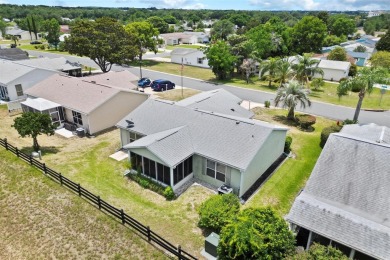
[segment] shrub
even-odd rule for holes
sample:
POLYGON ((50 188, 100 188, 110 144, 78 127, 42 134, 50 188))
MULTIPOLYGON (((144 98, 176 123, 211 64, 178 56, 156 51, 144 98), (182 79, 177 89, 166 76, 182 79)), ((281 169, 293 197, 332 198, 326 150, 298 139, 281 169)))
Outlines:
POLYGON ((343 125, 353 124, 357 124, 359 122, 357 120, 347 119, 346 118, 343 122, 343 125))
POLYGON ((173 190, 169 185, 168 187, 166 187, 163 193, 164 197, 168 200, 173 200, 175 198, 175 194, 173 190))
POLYGON ((34 48, 37 49, 40 47, 36 45, 35 44, 34 48))
POLYGON ((240 209, 240 205, 239 200, 237 196, 233 194, 225 194, 223 195, 215 195, 211 197, 200 205, 199 210, 200 219, 198 223, 199 227, 211 229, 216 232, 219 233, 223 227, 229 223, 236 215, 240 209))
POLYGON ((149 184, 148 180, 144 179, 140 179, 139 184, 144 188, 148 188, 149 186, 149 184))
POLYGON ((220 235, 220 239, 217 250, 219 259, 282 259, 293 253, 295 248, 295 239, 285 220, 280 217, 270 208, 247 208, 240 212, 234 220, 224 227, 220 235))
POLYGON ((158 183, 140 174, 128 174, 127 176, 131 179, 136 182, 142 187, 153 191, 161 195, 165 196, 164 191, 165 193, 166 188, 158 183))
POLYGON ((45 45, 41 45, 38 47, 42 50, 45 50, 45 45))
POLYGON ((64 42, 60 42, 58 46, 58 50, 61 51, 65 51, 65 43, 64 42))
POLYGON ((285 260, 311 260, 318 259, 337 260, 346 260, 350 259, 339 250, 338 249, 331 246, 330 245, 326 246, 315 243, 313 243, 310 247, 308 251, 297 252, 297 253, 293 255, 286 258, 285 260))
POLYGON ((325 85, 325 83, 323 79, 321 78, 316 78, 312 80, 310 84, 313 88, 314 87, 315 90, 318 90, 325 85))
POLYGON ((271 102, 267 100, 267 102, 266 100, 264 104, 266 108, 269 108, 271 104, 271 102))
POLYGON ((286 136, 286 138, 284 148, 284 152, 286 153, 290 153, 291 150, 292 138, 291 136, 286 136))
POLYGON ((331 125, 333 126, 326 127, 322 130, 321 134, 320 147, 322 147, 323 148, 328 138, 331 133, 336 133, 340 131, 342 127, 343 126, 337 125, 331 125))
POLYGON ((295 117, 297 121, 301 128, 305 129, 309 129, 309 127, 310 127, 316 123, 316 117, 311 115, 305 114, 301 115, 298 115, 295 117))

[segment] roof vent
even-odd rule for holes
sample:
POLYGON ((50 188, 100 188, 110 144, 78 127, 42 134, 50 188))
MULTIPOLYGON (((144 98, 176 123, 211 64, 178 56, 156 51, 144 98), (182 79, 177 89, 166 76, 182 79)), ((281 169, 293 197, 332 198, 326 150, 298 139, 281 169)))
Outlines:
POLYGON ((133 122, 129 120, 125 120, 128 125, 127 124, 127 128, 131 128, 134 127, 134 122, 133 122))
POLYGON ((238 121, 236 121, 236 125, 237 125, 241 122, 238 121))
POLYGON ((231 108, 231 111, 234 112, 235 112, 235 109, 231 108))
POLYGON ((96 81, 91 81, 91 83, 96 84, 96 81))

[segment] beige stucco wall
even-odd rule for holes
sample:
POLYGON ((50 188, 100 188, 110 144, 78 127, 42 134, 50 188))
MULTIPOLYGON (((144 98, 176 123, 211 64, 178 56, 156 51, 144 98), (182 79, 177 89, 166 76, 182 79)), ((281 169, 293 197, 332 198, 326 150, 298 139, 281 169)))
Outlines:
POLYGON ((243 171, 242 181, 239 194, 240 198, 254 183, 279 157, 283 153, 285 140, 286 136, 286 131, 278 130, 274 130, 270 135, 264 143, 253 159, 248 167, 244 173, 243 171))
POLYGON ((148 99, 148 95, 141 93, 123 92, 119 92, 119 93, 107 101, 89 114, 89 124, 90 134, 93 134, 114 126, 118 122, 142 103, 148 99))
MULTIPOLYGON (((86 132, 89 132, 89 125, 88 116, 84 114, 81 113, 82 121, 83 124, 81 125, 77 124, 78 127, 80 127, 84 128, 86 132)), ((64 108, 65 112, 65 120, 69 122, 73 122, 74 123, 72 110, 67 108, 64 108)))

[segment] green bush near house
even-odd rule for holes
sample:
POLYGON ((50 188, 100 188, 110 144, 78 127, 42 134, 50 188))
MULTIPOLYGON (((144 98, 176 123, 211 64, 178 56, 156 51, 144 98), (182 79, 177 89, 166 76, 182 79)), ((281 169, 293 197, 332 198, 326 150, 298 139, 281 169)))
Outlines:
POLYGON ((285 141, 284 150, 285 153, 290 153, 291 150, 292 138, 291 136, 287 136, 285 141))
POLYGON ((322 147, 323 148, 328 138, 331 133, 336 133, 340 131, 342 127, 343 126, 337 125, 331 125, 333 126, 326 127, 322 130, 320 139, 320 147, 322 147))
POLYGON ((271 104, 271 102, 269 101, 265 101, 264 105, 265 105, 266 108, 269 108, 271 104))
POLYGON ((223 227, 227 225, 238 213, 240 209, 240 204, 239 200, 237 196, 233 194, 224 194, 222 195, 215 195, 211 197, 200 205, 199 212, 200 218, 198 224, 199 227, 203 228, 207 228, 219 233, 223 227))
POLYGON ((164 197, 168 200, 172 200, 175 199, 175 194, 172 188, 173 187, 167 186, 169 187, 166 187, 163 193, 164 197))

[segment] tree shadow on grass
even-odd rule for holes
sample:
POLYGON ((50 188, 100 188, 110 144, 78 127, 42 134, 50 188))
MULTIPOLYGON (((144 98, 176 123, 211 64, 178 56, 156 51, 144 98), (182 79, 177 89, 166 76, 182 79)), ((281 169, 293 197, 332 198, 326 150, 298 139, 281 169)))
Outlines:
POLYGON ((288 126, 293 127, 297 127, 297 129, 299 125, 298 124, 295 120, 289 119, 285 116, 279 115, 275 115, 274 117, 273 115, 273 120, 274 120, 288 126))
MULTIPOLYGON (((60 151, 57 147, 49 146, 41 146, 40 149, 42 156, 46 155, 55 154, 59 152, 60 151)), ((28 147, 23 147, 19 150, 22 152, 28 155, 30 155, 34 150, 32 146, 26 146, 28 147)))

